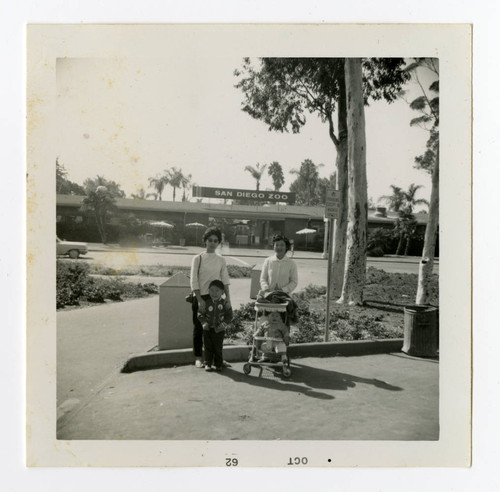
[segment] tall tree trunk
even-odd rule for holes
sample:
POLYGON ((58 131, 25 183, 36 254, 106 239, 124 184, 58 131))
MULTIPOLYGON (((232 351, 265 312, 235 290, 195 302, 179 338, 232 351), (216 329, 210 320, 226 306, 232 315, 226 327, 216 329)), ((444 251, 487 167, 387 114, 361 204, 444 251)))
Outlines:
POLYGON ((411 244, 412 236, 409 234, 407 237, 406 245, 404 253, 405 256, 408 256, 409 254, 411 244))
POLYGON ((404 235, 401 231, 400 234, 399 239, 396 251, 396 255, 402 255, 403 250, 404 236, 404 235))
POLYGON ((362 81, 361 58, 348 58, 345 62, 345 76, 347 100, 348 156, 348 209, 347 246, 343 287, 341 297, 337 302, 359 305, 363 305, 363 290, 366 279, 367 212, 366 146, 365 129, 364 103, 362 81))
POLYGON ((101 237, 101 242, 106 245, 106 234, 104 222, 101 215, 102 215, 101 211, 98 209, 96 209, 95 212, 96 223, 100 237, 101 237))
POLYGON ((346 250, 348 199, 348 151, 347 147, 348 141, 346 96, 345 87, 345 80, 339 82, 340 92, 338 102, 338 132, 339 136, 336 148, 337 152, 336 161, 337 188, 339 195, 339 203, 338 216, 334 223, 334 236, 333 256, 331 278, 332 285, 330 291, 335 298, 341 296, 344 277, 346 250))
POLYGON ((432 176, 432 185, 429 212, 429 217, 425 233, 422 259, 420 263, 416 299, 416 304, 428 304, 430 294, 429 291, 430 281, 433 270, 435 250, 439 219, 439 155, 436 160, 432 176))

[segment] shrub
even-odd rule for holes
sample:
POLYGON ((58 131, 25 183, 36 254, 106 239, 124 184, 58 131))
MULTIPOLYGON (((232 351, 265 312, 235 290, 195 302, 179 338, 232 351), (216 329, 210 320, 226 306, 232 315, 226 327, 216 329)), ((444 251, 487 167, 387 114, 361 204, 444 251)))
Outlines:
POLYGON ((250 302, 243 305, 239 308, 235 310, 234 311, 234 315, 240 317, 242 321, 243 320, 248 321, 253 321, 255 317, 255 304, 254 302, 250 302))
POLYGON ((369 340, 374 339, 397 338, 401 337, 403 332, 401 327, 394 328, 389 327, 379 322, 383 319, 383 315, 370 316, 366 315, 360 315, 359 317, 350 319, 334 319, 330 325, 331 340, 344 340, 348 341, 355 340, 369 340))
POLYGON ((384 254, 384 250, 380 247, 374 247, 376 248, 369 249, 367 252, 367 256, 372 257, 383 257, 385 253, 384 254))
POLYGON ((293 295, 294 299, 298 304, 302 301, 306 301, 306 302, 324 295, 326 295, 326 286, 319 286, 310 284, 303 289, 295 294, 293 295))
POLYGON ((322 341, 325 318, 321 313, 309 312, 308 315, 299 315, 299 320, 297 326, 291 330, 290 337, 291 343, 309 343, 322 341))
POLYGON ((229 264, 231 265, 227 265, 228 273, 230 278, 247 278, 251 277, 252 266, 245 266, 235 265, 229 264))
MULTIPOLYGON (((146 276, 169 277, 181 272, 187 275, 190 273, 190 267, 186 266, 171 266, 158 264, 156 265, 133 265, 117 269, 95 264, 91 264, 89 273, 93 274, 114 276, 123 275, 139 275, 146 276)), ((230 278, 250 278, 252 267, 233 265, 228 265, 228 273, 230 278)))
POLYGON ((158 293, 158 288, 154 283, 138 284, 127 282, 120 278, 107 278, 91 277, 89 274, 89 268, 88 264, 59 260, 58 259, 56 273, 56 306, 58 309, 71 305, 79 305, 82 300, 92 303, 103 303, 107 299, 115 301, 120 301, 124 299, 145 297, 149 295, 158 293))
POLYGON ((143 284, 139 284, 142 285, 143 290, 149 294, 158 294, 159 292, 159 288, 156 284, 152 283, 147 283, 143 284))
POLYGON ((80 298, 85 290, 89 277, 88 273, 89 269, 87 264, 60 260, 57 260, 56 267, 56 307, 59 308, 68 305, 78 305, 80 298))
POLYGON ((101 303, 105 302, 104 289, 93 282, 89 282, 83 294, 88 302, 101 303))
POLYGON ((254 320, 255 315, 254 304, 253 302, 250 302, 233 311, 233 319, 226 330, 225 334, 226 338, 230 339, 234 339, 238 336, 245 332, 245 324, 254 320))
POLYGON ((372 256, 382 256, 386 253, 394 250, 394 234, 393 230, 382 228, 377 228, 368 230, 367 245, 367 250, 381 252, 381 254, 375 255, 369 255, 372 256))

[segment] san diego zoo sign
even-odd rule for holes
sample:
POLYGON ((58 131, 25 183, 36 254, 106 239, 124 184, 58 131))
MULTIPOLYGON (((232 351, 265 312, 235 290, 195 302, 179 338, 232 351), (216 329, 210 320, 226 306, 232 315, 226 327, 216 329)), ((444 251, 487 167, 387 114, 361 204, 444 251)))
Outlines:
POLYGON ((290 204, 295 203, 295 193, 276 191, 261 191, 238 189, 220 188, 193 186, 193 196, 200 197, 226 199, 248 199, 265 202, 284 202, 290 204))

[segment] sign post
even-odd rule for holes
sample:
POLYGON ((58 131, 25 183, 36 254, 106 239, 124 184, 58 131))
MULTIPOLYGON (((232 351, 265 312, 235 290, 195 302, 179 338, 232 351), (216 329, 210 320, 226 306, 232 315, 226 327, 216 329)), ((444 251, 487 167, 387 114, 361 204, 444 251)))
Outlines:
POLYGON ((333 254, 334 223, 334 221, 338 215, 339 193, 334 190, 327 190, 325 204, 325 218, 328 222, 328 263, 327 270, 326 309, 325 324, 326 322, 324 337, 325 342, 329 340, 330 305, 331 273, 333 254))

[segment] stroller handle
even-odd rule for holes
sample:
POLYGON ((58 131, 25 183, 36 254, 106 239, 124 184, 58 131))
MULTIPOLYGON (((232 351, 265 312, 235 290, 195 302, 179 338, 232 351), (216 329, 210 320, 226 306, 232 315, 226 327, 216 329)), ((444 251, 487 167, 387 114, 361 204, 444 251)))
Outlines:
POLYGON ((284 340, 282 338, 270 337, 254 336, 254 340, 259 341, 271 341, 280 342, 284 342, 284 340))
POLYGON ((286 312, 288 304, 288 302, 284 303, 262 303, 256 302, 255 305, 255 311, 265 311, 272 312, 270 311, 281 312, 286 312))

